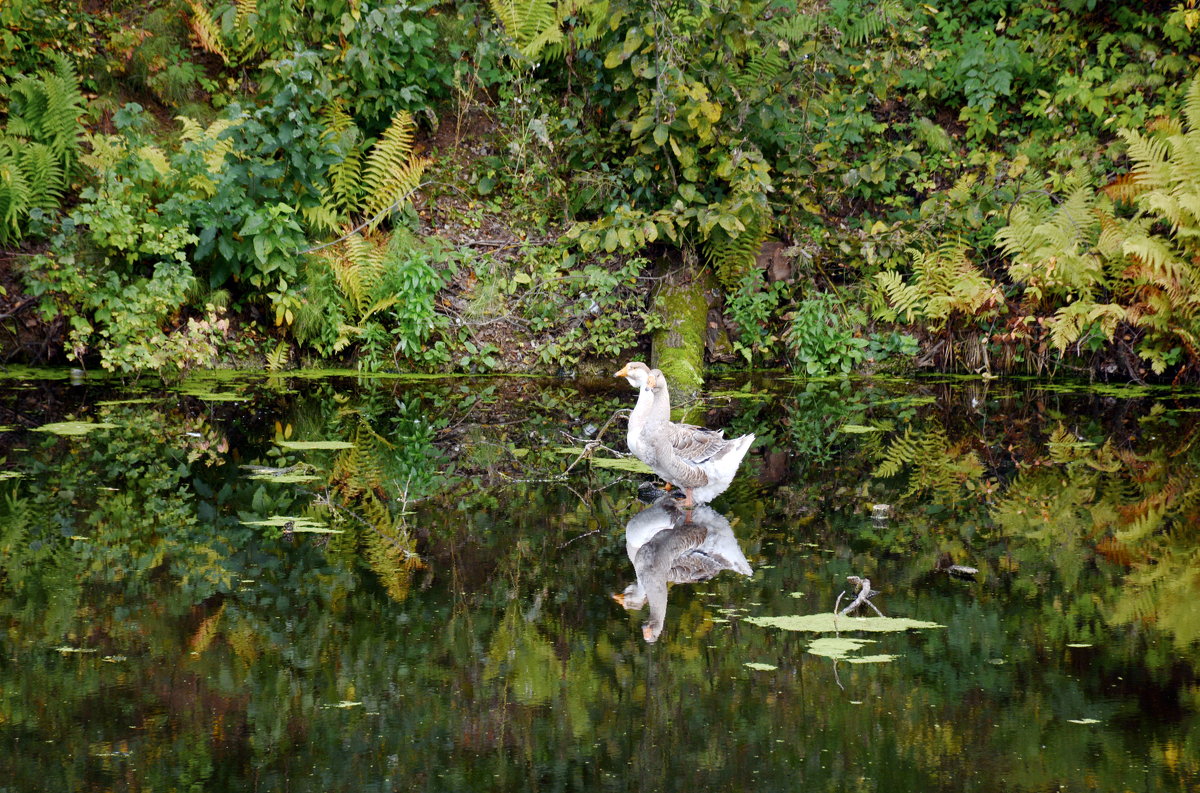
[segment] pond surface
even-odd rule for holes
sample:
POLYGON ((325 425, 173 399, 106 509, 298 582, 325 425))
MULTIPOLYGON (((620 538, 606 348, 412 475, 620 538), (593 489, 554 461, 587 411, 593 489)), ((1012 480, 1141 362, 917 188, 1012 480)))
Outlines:
POLYGON ((1195 391, 948 379, 831 381, 737 380, 715 383, 687 420, 759 436, 731 490, 688 515, 650 491, 651 476, 627 470, 623 418, 607 421, 636 396, 622 381, 214 375, 167 387, 10 370, 0 384, 0 791, 780 790, 879 791, 1194 790, 1200 782, 1200 470, 1200 398, 1195 391), (870 605, 835 620, 858 592, 847 576, 869 578, 879 612, 925 625, 887 633, 870 605))

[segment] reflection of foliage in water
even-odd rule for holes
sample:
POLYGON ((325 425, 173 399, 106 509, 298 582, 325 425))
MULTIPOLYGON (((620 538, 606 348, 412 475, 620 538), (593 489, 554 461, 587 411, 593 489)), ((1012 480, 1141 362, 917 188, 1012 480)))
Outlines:
MULTIPOLYGON (((332 791, 427 786, 448 789, 594 789, 635 776, 651 788, 734 789, 754 772, 765 788, 851 789, 885 765, 891 789, 985 790, 996 777, 1027 790, 1072 785, 1082 765, 1104 790, 1193 783, 1200 728, 1185 715, 1190 655, 1154 642, 1147 621, 1187 636, 1187 564, 1194 559, 1195 465, 1186 426, 1135 405, 1124 424, 1065 401, 992 397, 978 411, 956 400, 957 388, 898 397, 886 388, 828 386, 717 408, 719 423, 743 431, 774 430, 778 449, 818 426, 828 463, 796 459, 777 489, 732 489, 719 504, 762 571, 750 581, 719 580, 671 595, 671 629, 658 646, 644 648, 635 623, 608 599, 631 575, 620 534, 638 479, 582 464, 566 481, 551 481, 570 461, 552 451, 629 404, 629 394, 551 382, 410 385, 359 381, 354 388, 319 385, 297 400, 202 421, 141 406, 113 419, 129 437, 110 446, 107 437, 39 443, 37 475, 7 483, 11 496, 0 523, 0 625, 18 640, 0 661, 0 735, 22 734, 22 756, 0 760, 5 777, 61 789, 247 787, 332 791), (829 662, 806 654, 807 640, 713 619, 727 605, 775 615, 829 607, 831 582, 851 572, 869 574, 884 591, 884 610, 949 625, 935 637, 895 637, 879 650, 900 656, 890 669, 840 669, 846 693, 832 683, 829 662), (979 473, 920 489, 919 458, 886 478, 873 476, 896 438, 936 438, 928 453, 979 460, 979 473), (229 466, 206 465, 227 434, 246 462, 310 463, 324 474, 328 488, 245 480, 229 466), (314 537, 268 535, 239 522, 275 513, 319 515, 347 531, 322 547, 314 537), (213 429, 237 425, 251 439, 278 420, 297 439, 351 440, 353 450, 289 453, 213 429), (175 521, 175 539, 121 535, 129 502, 107 506, 96 486, 131 488, 161 516, 132 515, 142 528, 175 521), (369 540, 380 526, 406 529, 427 568, 406 572, 400 559, 371 560, 369 540), (975 585, 928 572, 941 549, 983 568, 975 585), (233 583, 173 566, 171 555, 205 570, 205 546, 217 551, 233 583), (116 538, 102 561, 63 533, 116 538), (879 529, 866 516, 877 502, 893 504, 897 517, 879 529), (747 678, 746 660, 779 666, 775 671, 747 678), (885 431, 833 435, 847 421, 885 431), (170 544, 152 572, 135 564, 170 544), (1096 642, 1071 661, 1065 642, 1096 642), (63 644, 98 650, 93 654, 55 654, 63 644), (1152 723, 1134 711, 1139 699, 1153 706, 1152 723), (1117 679, 1137 687, 1137 696, 1111 688, 1117 679), (1083 715, 1101 722, 1088 728, 1066 721, 1083 715), (1040 510, 1069 523, 1060 534, 1040 510), (412 515, 400 515, 406 482, 412 515), (1140 630, 1113 631, 1128 618, 1140 630)), ((623 450, 621 422, 604 439, 623 450)), ((762 462, 753 458, 743 474, 750 484, 762 462)))

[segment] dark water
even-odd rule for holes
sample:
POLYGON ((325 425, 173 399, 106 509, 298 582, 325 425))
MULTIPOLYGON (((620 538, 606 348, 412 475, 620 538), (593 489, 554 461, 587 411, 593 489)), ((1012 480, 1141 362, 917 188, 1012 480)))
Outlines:
MULTIPOLYGON (((966 381, 719 382, 689 419, 760 436, 733 487, 685 527, 670 506, 638 500, 640 475, 581 460, 563 476, 585 441, 635 395, 623 383, 506 379, 439 380, 230 376, 171 387, 33 378, 13 372, 0 385, 4 481, 0 488, 0 791, 782 790, 879 791, 1193 790, 1200 782, 1200 558, 1200 401, 1195 392, 966 381), (867 635, 843 617, 839 636, 875 640, 835 661, 812 634, 753 624, 754 617, 831 612, 850 575, 869 577, 881 612, 943 627, 867 635), (612 597, 636 581, 624 531, 631 520, 666 554, 702 555, 721 572, 706 582, 673 584, 658 641, 643 638, 649 610, 627 611, 612 597), (113 425, 70 438, 34 429, 70 419, 113 425), (288 469, 303 480, 254 479, 246 465, 288 469), (333 441, 343 448, 288 448, 293 441, 333 441), (949 575, 950 563, 977 569, 973 578, 949 575)), ((604 429, 597 458, 624 450, 622 419, 604 429)))

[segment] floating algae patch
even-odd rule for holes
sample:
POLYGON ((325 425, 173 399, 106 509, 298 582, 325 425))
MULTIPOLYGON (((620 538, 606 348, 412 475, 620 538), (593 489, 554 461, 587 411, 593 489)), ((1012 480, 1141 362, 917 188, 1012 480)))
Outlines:
POLYGON ((778 669, 778 667, 774 665, 764 663, 752 662, 747 662, 743 665, 751 670, 760 671, 773 671, 778 669))
POLYGON ((841 631, 893 632, 930 628, 944 628, 940 624, 904 618, 886 617, 871 617, 861 618, 836 615, 832 611, 806 615, 789 615, 770 617, 746 617, 744 622, 764 627, 775 627, 783 630, 820 633, 831 633, 841 631))
POLYGON ((708 399, 731 399, 754 400, 766 400, 771 398, 773 394, 769 392, 729 391, 716 391, 705 394, 708 399))
POLYGON ((266 473, 257 473, 246 476, 247 480, 268 481, 282 483, 299 483, 312 481, 321 478, 314 474, 292 473, 287 473, 278 475, 266 473))
POLYGON ((53 649, 63 655, 72 654, 88 654, 97 652, 96 648, 73 647, 63 645, 53 649))
POLYGON ((282 448, 292 450, 336 450, 354 448, 355 444, 345 441, 276 441, 276 444, 282 448))
POLYGON ((272 516, 263 520, 255 521, 243 521, 243 525, 254 527, 271 527, 283 529, 290 523, 292 533, 337 534, 345 533, 343 531, 328 528, 325 524, 310 518, 290 516, 272 516))
MULTIPOLYGON (((654 474, 653 470, 643 462, 634 457, 622 458, 591 457, 588 462, 594 466, 607 469, 637 473, 654 474)), ((581 448, 559 447, 552 450, 556 453, 561 454, 579 455, 585 450, 581 448)))
POLYGON ((1084 718, 1081 719, 1067 719, 1068 722, 1076 724, 1088 725, 1093 724, 1097 724, 1101 722, 1098 719, 1084 718))
POLYGON ((0 368, 0 380, 21 380, 44 381, 66 380, 72 376, 70 369, 44 369, 31 367, 8 365, 0 368))
POLYGON ((860 639, 845 637, 823 637, 814 640, 809 646, 808 652, 815 655, 855 663, 885 663, 893 661, 898 656, 885 654, 851 657, 850 653, 856 652, 866 645, 874 643, 874 640, 860 639))
POLYGON ((1066 646, 1070 648, 1089 648, 1093 646, 1093 644, 1087 643, 1068 643, 1066 646))
POLYGON ((96 406, 117 406, 126 405, 149 404, 157 403, 163 401, 162 398, 147 397, 135 398, 97 401, 96 406))
POLYGON ((881 432, 882 428, 867 425, 849 424, 844 424, 839 428, 841 432, 851 434, 863 434, 868 433, 881 432))
POLYGON ((218 402, 229 402, 248 401, 249 397, 245 395, 233 392, 215 392, 196 390, 181 389, 179 393, 186 396, 191 396, 203 401, 218 402))
POLYGON ((238 468, 248 471, 246 478, 250 480, 279 482, 280 483, 295 483, 312 481, 320 478, 312 471, 316 470, 313 466, 302 463, 295 465, 279 468, 269 466, 253 465, 242 465, 238 468))
POLYGON ((96 430, 116 428, 118 425, 111 423, 80 421, 49 423, 33 429, 34 431, 45 432, 63 436, 81 436, 96 430))
POLYGON ((23 474, 17 471, 5 470, 0 472, 0 481, 22 478, 23 474))

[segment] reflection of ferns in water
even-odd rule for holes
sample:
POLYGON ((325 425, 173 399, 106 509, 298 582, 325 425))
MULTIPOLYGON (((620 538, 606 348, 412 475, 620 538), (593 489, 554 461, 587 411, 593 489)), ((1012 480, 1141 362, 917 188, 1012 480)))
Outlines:
POLYGON ((387 497, 401 498, 400 508, 404 508, 410 495, 411 477, 404 482, 402 492, 394 492, 400 484, 389 479, 386 472, 396 458, 407 456, 373 430, 366 421, 360 420, 353 436, 354 447, 341 452, 333 463, 330 478, 331 490, 339 496, 343 506, 355 519, 346 524, 355 527, 368 565, 379 577, 389 595, 397 601, 404 600, 409 589, 412 573, 424 566, 416 550, 416 539, 409 530, 404 513, 394 514, 387 497))
POLYGON ((965 495, 964 486, 979 479, 983 472, 983 465, 976 453, 951 444, 942 428, 935 427, 917 434, 906 428, 904 435, 893 439, 883 454, 883 458, 874 473, 875 477, 890 478, 907 469, 909 473, 909 485, 902 498, 930 492, 940 495, 946 504, 953 504, 965 495))

